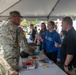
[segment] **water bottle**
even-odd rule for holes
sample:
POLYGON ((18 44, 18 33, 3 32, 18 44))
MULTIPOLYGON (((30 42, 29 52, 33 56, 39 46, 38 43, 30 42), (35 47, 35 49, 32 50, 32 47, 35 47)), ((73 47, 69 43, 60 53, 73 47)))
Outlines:
POLYGON ((40 49, 39 40, 37 40, 36 52, 35 50, 34 55, 39 55, 40 51, 40 49))
POLYGON ((37 40, 37 45, 36 48, 39 55, 40 52, 40 42, 41 41, 37 40))

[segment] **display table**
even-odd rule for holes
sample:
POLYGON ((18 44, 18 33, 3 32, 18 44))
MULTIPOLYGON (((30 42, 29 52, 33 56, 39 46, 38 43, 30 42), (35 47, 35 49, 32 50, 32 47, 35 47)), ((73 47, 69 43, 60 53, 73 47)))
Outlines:
MULTIPOLYGON (((47 65, 49 67, 47 68, 43 68, 43 66, 38 66, 38 68, 30 70, 27 69, 22 67, 22 62, 26 61, 28 58, 20 58, 19 62, 20 72, 19 70, 19 75, 67 75, 64 71, 60 69, 57 65, 53 63, 47 63, 42 65, 47 65)), ((47 57, 43 54, 41 54, 39 55, 40 59, 38 60, 36 61, 39 61, 41 59, 43 59, 47 57)))

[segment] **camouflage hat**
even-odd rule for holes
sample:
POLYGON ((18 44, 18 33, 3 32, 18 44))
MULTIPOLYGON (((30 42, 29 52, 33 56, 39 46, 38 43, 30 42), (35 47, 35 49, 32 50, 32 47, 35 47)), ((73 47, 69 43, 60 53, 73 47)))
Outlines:
POLYGON ((10 14, 11 18, 12 17, 18 16, 22 18, 22 17, 19 11, 11 11, 10 14))

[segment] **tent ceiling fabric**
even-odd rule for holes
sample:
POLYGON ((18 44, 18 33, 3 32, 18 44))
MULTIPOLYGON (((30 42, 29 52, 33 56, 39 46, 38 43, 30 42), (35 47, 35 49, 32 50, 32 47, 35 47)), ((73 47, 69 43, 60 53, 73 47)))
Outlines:
POLYGON ((5 10, 11 6, 15 3, 19 1, 20 0, 0 0, 0 14, 5 10))
MULTIPOLYGON (((50 12, 55 5, 58 0, 21 0, 20 2, 12 7, 6 11, 4 13, 0 14, 2 16, 8 16, 10 11, 15 10, 21 11, 20 12, 22 15, 23 16, 27 17, 25 16, 29 17, 27 16, 32 17, 39 16, 43 16, 47 17, 50 12)), ((12 1, 13 0, 11 0, 11 1, 12 1)), ((9 4, 8 3, 8 5, 9 5, 9 4)))
POLYGON ((15 10, 20 11, 21 15, 28 19, 28 20, 38 18, 43 20, 47 20, 47 17, 51 11, 50 18, 52 19, 63 18, 61 17, 67 16, 71 16, 75 18, 76 18, 76 7, 75 9, 76 5, 76 0, 0 0, 0 16, 3 16, 1 17, 0 18, 1 19, 5 19, 7 15, 8 16, 9 16, 9 12, 15 10), (55 4, 56 6, 55 8, 54 9, 55 4), (56 4, 58 2, 57 6, 56 4), (15 4, 16 3, 18 4, 15 4), (13 5, 15 6, 12 6, 13 5), (3 12, 4 11, 6 12, 3 12))
POLYGON ((66 16, 71 16, 75 17, 76 15, 76 7, 75 9, 76 5, 76 0, 60 0, 59 2, 50 16, 63 16, 61 17, 66 16))
MULTIPOLYGON (((50 12, 58 0, 21 0, 20 2, 8 10, 2 14, 1 15, 7 16, 9 14, 7 13, 13 10, 17 10, 21 12, 22 16, 47 16, 49 14, 47 13, 51 13, 50 12)), ((11 1, 12 1, 13 0, 11 0, 11 1)))

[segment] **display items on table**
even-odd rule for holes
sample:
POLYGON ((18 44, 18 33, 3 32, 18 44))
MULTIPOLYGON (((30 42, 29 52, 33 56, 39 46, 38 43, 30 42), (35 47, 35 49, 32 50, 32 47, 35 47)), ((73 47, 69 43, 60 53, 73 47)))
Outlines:
POLYGON ((66 73, 59 69, 59 68, 56 64, 55 66, 55 62, 54 64, 52 60, 51 60, 42 53, 38 54, 40 55, 36 55, 28 56, 28 58, 20 58, 20 62, 19 65, 21 69, 20 70, 19 75, 26 75, 24 74, 29 75, 48 75, 46 74, 51 75, 49 74, 56 75, 68 75, 66 73), (45 72, 45 70, 46 70, 46 71, 45 72), (54 73, 54 71, 55 71, 55 72, 54 73), (60 73, 59 74, 59 72, 60 72, 60 73))
POLYGON ((48 58, 43 58, 45 59, 41 59, 40 62, 45 63, 53 63, 53 61, 48 58))
POLYGON ((34 55, 39 55, 40 53, 40 45, 37 45, 35 51, 34 50, 34 55))
POLYGON ((34 55, 39 55, 40 51, 36 49, 34 52, 34 55))
POLYGON ((28 61, 22 62, 23 69, 24 68, 29 69, 33 69, 37 68, 37 62, 34 60, 26 60, 28 61))
POLYGON ((40 57, 36 55, 36 57, 34 54, 33 56, 29 56, 28 59, 35 60, 40 60, 40 57))
POLYGON ((48 64, 53 64, 53 61, 48 58, 43 58, 45 59, 41 59, 38 61, 38 65, 45 69, 49 68, 48 64))
POLYGON ((49 66, 45 65, 42 67, 45 69, 49 68, 49 66))
POLYGON ((29 60, 27 60, 23 62, 22 61, 23 68, 30 69, 35 69, 39 66, 42 66, 45 70, 45 68, 49 68, 50 67, 46 64, 53 64, 53 61, 48 58, 40 59, 40 57, 38 56, 29 56, 28 59, 29 60))

